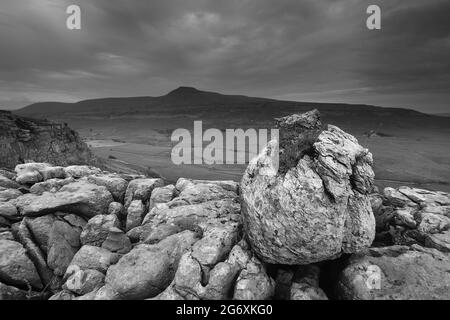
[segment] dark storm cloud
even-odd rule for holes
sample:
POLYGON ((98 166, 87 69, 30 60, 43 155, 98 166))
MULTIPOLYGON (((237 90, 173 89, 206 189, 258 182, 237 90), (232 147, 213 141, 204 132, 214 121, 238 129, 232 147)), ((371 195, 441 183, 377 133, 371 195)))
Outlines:
POLYGON ((19 107, 31 102, 46 100, 71 101, 88 98, 108 96, 160 95, 180 85, 189 85, 216 91, 299 100, 362 103, 409 107, 431 112, 448 110, 450 34, 450 7, 447 0, 396 0, 372 1, 350 0, 226 0, 153 0, 149 1, 133 0, 123 1, 101 0, 2 0, 0 7, 0 105, 7 107, 19 107), (80 4, 82 11, 82 31, 70 31, 65 28, 65 9, 70 4, 80 4), (370 31, 365 27, 366 9, 369 4, 379 4, 383 10, 382 31, 370 31))

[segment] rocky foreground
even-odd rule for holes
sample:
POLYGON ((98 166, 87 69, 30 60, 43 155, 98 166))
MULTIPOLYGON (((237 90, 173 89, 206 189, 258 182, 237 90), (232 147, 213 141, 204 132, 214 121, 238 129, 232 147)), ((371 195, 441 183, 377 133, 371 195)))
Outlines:
POLYGON ((0 299, 104 300, 123 299, 236 299, 240 300, 267 299, 315 300, 336 299, 450 299, 450 198, 448 194, 404 187, 397 189, 387 188, 379 194, 373 184, 372 155, 353 137, 333 125, 323 129, 318 112, 312 112, 276 120, 281 131, 280 151, 273 142, 250 164, 240 184, 230 181, 206 181, 179 179, 175 185, 166 185, 163 180, 143 176, 112 173, 88 166, 72 166, 64 167, 32 162, 17 165, 14 171, 0 170, 0 299), (280 153, 280 169, 276 170, 274 155, 280 153))

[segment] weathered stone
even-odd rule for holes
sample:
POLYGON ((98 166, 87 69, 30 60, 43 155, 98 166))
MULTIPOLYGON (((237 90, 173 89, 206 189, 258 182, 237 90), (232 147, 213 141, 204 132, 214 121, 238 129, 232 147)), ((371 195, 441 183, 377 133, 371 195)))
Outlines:
POLYGON ((144 218, 145 212, 145 207, 142 201, 140 200, 133 200, 128 207, 127 211, 126 230, 127 232, 136 227, 140 226, 144 218))
POLYGON ((119 202, 123 202, 128 183, 126 180, 115 174, 99 174, 93 175, 88 177, 88 181, 97 185, 106 187, 113 197, 115 201, 119 202))
POLYGON ((422 204, 424 203, 429 204, 446 205, 450 205, 450 198, 449 194, 442 192, 438 192, 421 189, 405 187, 399 187, 398 191, 415 203, 422 204))
POLYGON ((11 231, 4 231, 0 230, 0 240, 7 240, 14 241, 14 237, 11 231))
POLYGON ((94 299, 95 300, 116 300, 120 299, 120 297, 118 293, 113 290, 111 286, 107 285, 106 285, 102 287, 96 292, 94 299))
POLYGON ((57 166, 52 166, 48 167, 44 167, 39 170, 39 171, 42 176, 44 181, 51 179, 63 179, 66 177, 65 170, 63 167, 57 166))
POLYGON ((425 245, 430 248, 434 248, 442 252, 446 253, 450 253, 450 230, 437 234, 430 234, 426 235, 425 240, 425 245))
POLYGON ((412 204, 412 201, 407 197, 403 194, 401 193, 397 190, 393 188, 389 187, 385 188, 383 192, 386 199, 387 199, 388 203, 396 207, 403 207, 408 204, 412 204))
POLYGON ((26 218, 23 220, 32 234, 34 239, 37 243, 42 251, 46 254, 48 253, 49 243, 49 239, 53 224, 56 220, 56 217, 53 215, 45 215, 45 216, 33 218, 26 218))
POLYGON ((130 252, 122 257, 117 264, 109 268, 106 277, 106 284, 108 285, 124 299, 143 299, 153 297, 160 293, 169 285, 173 278, 178 262, 185 251, 191 247, 194 242, 198 240, 195 234, 189 231, 185 231, 176 235, 170 236, 159 243, 154 245, 140 245, 136 247, 130 252))
POLYGON ((111 228, 108 230, 108 234, 105 240, 102 244, 101 247, 109 251, 114 252, 121 254, 125 254, 132 250, 132 246, 131 241, 123 231, 117 228, 111 228))
POLYGON ((84 295, 98 289, 103 286, 104 282, 105 275, 97 270, 89 270, 91 269, 84 270, 80 270, 75 271, 69 275, 67 280, 63 286, 63 289, 65 289, 75 293, 79 295, 84 295))
POLYGON ((169 207, 173 207, 180 206, 197 204, 217 200, 223 200, 229 198, 233 199, 239 197, 235 192, 226 190, 216 184, 190 184, 183 189, 178 196, 167 204, 169 207))
POLYGON ((83 181, 79 181, 63 186, 57 193, 50 193, 46 192, 39 196, 38 195, 28 194, 16 199, 16 205, 22 215, 29 216, 36 216, 61 211, 72 213, 88 217, 92 217, 99 214, 106 214, 110 203, 114 201, 110 193, 105 187, 92 184, 83 181))
POLYGON ((54 276, 53 273, 47 265, 46 258, 39 247, 33 241, 32 236, 26 225, 26 221, 22 221, 18 226, 16 234, 18 239, 25 249, 30 259, 33 263, 37 271, 44 286, 51 284, 54 276))
POLYGON ((19 189, 21 186, 20 184, 15 181, 12 180, 0 174, 0 187, 7 188, 15 189, 19 189))
POLYGON ((108 235, 110 228, 116 228, 120 226, 120 223, 117 216, 113 215, 97 215, 89 220, 82 232, 80 238, 82 245, 89 245, 101 247, 103 243, 106 239, 108 235))
POLYGON ((269 277, 266 272, 264 267, 256 258, 252 258, 252 260, 247 264, 245 269, 241 271, 235 285, 234 294, 233 299, 238 300, 266 300, 271 298, 274 294, 275 284, 274 280, 269 277))
POLYGON ((158 205, 159 204, 166 203, 170 201, 174 198, 176 190, 174 185, 169 185, 168 186, 155 188, 152 192, 151 194, 149 206, 149 211, 154 207, 158 205))
POLYGON ((0 216, 4 217, 10 220, 12 219, 16 219, 18 216, 18 212, 16 207, 12 204, 8 202, 1 203, 0 201, 0 216))
POLYGON ((164 184, 162 179, 137 179, 131 181, 128 185, 125 196, 124 205, 127 210, 133 200, 140 200, 144 203, 148 202, 150 198, 152 192, 154 188, 160 187, 164 184))
POLYGON ((338 296, 342 299, 373 300, 434 300, 439 299, 450 300, 450 261, 448 257, 434 250, 418 247, 393 246, 384 248, 374 248, 368 249, 366 254, 359 254, 352 257, 340 276, 337 287, 338 296))
POLYGON ((119 219, 123 219, 126 215, 124 208, 122 204, 117 202, 111 202, 108 209, 108 214, 111 215, 116 215, 119 219))
POLYGON ((59 276, 63 276, 75 255, 80 247, 80 240, 81 228, 74 227, 63 221, 58 220, 54 222, 50 231, 48 242, 48 248, 47 265, 52 269, 54 274, 59 276))
POLYGON ((0 301, 9 300, 26 300, 27 298, 27 292, 23 290, 21 290, 15 287, 6 285, 0 282, 0 301))
POLYGON ((75 255, 72 260, 68 268, 66 273, 69 274, 78 269, 84 270, 91 269, 99 271, 105 273, 111 265, 115 264, 120 259, 120 255, 99 247, 84 245, 75 255))
POLYGON ((322 132, 313 145, 312 158, 306 154, 299 160, 296 166, 291 168, 284 174, 279 174, 276 166, 278 155, 277 141, 272 141, 262 153, 251 161, 241 182, 241 199, 245 230, 253 249, 266 262, 280 264, 308 264, 338 257, 342 253, 353 253, 370 246, 375 236, 375 222, 368 194, 371 190, 374 175, 371 168, 372 156, 367 150, 360 146, 354 137, 333 126, 328 126, 328 130, 322 132))
POLYGON ((76 296, 71 292, 67 290, 63 290, 61 291, 56 293, 48 299, 51 300, 74 300, 76 296))
POLYGON ((176 189, 180 192, 181 192, 188 187, 199 184, 213 184, 218 186, 222 188, 227 191, 231 191, 237 194, 239 193, 239 185, 237 182, 233 181, 221 181, 199 180, 193 180, 191 179, 179 178, 176 184, 176 189))
POLYGON ((38 273, 34 265, 27 255, 24 247, 20 243, 7 240, 0 240, 0 281, 5 284, 23 287, 26 288, 30 286, 36 289, 42 289, 43 287, 38 273))
POLYGON ((100 169, 94 167, 84 166, 74 165, 76 166, 69 166, 65 168, 65 172, 67 177, 71 177, 78 178, 87 177, 93 175, 102 173, 100 169))
POLYGON ((10 200, 18 198, 18 197, 23 195, 22 192, 16 189, 7 189, 0 191, 0 202, 7 202, 10 200))
POLYGON ((54 193, 58 191, 64 186, 69 184, 75 182, 75 179, 70 177, 71 178, 61 179, 50 179, 43 182, 37 183, 33 185, 30 189, 30 193, 36 194, 37 195, 41 195, 45 192, 49 192, 54 193))
POLYGON ((306 266, 300 266, 296 272, 293 281, 291 288, 290 295, 290 300, 328 300, 328 299, 325 293, 319 286, 319 282, 320 268, 315 265, 310 265, 306 266))

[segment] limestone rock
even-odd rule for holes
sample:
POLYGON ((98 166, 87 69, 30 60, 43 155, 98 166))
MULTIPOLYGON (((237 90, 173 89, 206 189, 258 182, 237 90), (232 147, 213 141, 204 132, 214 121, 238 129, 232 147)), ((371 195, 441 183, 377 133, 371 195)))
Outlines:
POLYGON ((79 181, 63 186, 57 193, 50 193, 46 192, 41 195, 28 194, 16 199, 16 205, 23 216, 37 216, 58 211, 64 211, 88 217, 92 217, 99 214, 106 214, 108 210, 109 204, 114 201, 110 193, 105 187, 92 184, 83 181, 79 181))
POLYGON ((419 246, 407 247, 403 245, 383 248, 372 248, 367 250, 366 254, 358 254, 351 258, 347 267, 343 270, 338 282, 337 289, 339 298, 344 299, 371 300, 435 300, 439 299, 450 300, 450 261, 448 256, 440 253, 436 250, 423 248, 419 246))
POLYGON ((22 186, 20 184, 0 174, 0 187, 5 188, 18 189, 22 186))
POLYGON ((89 245, 102 247, 101 246, 108 236, 109 230, 111 228, 119 227, 120 223, 116 215, 97 215, 89 220, 81 233, 80 238, 82 245, 89 245))
POLYGON ((23 195, 22 192, 16 189, 5 189, 0 191, 0 202, 7 202, 10 200, 15 199, 22 195, 23 195))
POLYGON ((67 274, 71 274, 75 270, 84 270, 91 269, 99 271, 105 273, 111 265, 115 264, 119 260, 120 256, 119 254, 113 253, 103 248, 93 246, 85 245, 75 254, 66 272, 67 274))
POLYGON ((59 220, 54 222, 50 231, 48 242, 48 249, 47 264, 53 271, 55 275, 63 276, 75 255, 80 247, 80 240, 81 228, 73 227, 69 223, 59 220))
POLYGON ((87 166, 73 165, 75 166, 69 166, 64 169, 67 177, 79 178, 86 177, 97 174, 101 174, 101 170, 98 168, 87 166))
POLYGON ((174 185, 167 185, 169 186, 159 187, 154 189, 151 194, 149 206, 149 210, 152 210, 151 209, 159 204, 166 203, 170 201, 174 198, 176 190, 174 185))
POLYGON ((128 183, 126 180, 115 174, 98 174, 96 175, 92 175, 88 177, 88 181, 97 185, 106 187, 113 197, 115 201, 119 202, 123 202, 128 183))
POLYGON ((130 252, 122 257, 118 263, 108 269, 106 277, 106 284, 108 285, 124 299, 143 299, 155 296, 164 290, 171 282, 179 260, 184 252, 191 247, 197 239, 196 235, 190 231, 186 231, 175 235, 171 236, 154 245, 140 245, 136 247, 130 252))
MULTIPOLYGON (((375 220, 368 195, 371 191, 374 175, 372 169, 372 156, 367 149, 360 146, 355 138, 336 127, 330 125, 327 130, 322 132, 308 150, 301 153, 301 157, 294 167, 290 167, 285 174, 278 172, 277 168, 278 150, 276 141, 272 141, 260 155, 251 161, 241 181, 241 200, 245 231, 253 249, 265 262, 280 264, 309 264, 338 257, 342 253, 352 253, 357 252, 371 245, 375 236, 375 220)), ((320 128, 316 117, 312 117, 316 122, 308 125, 302 122, 300 127, 320 128)), ((281 142, 285 151, 290 146, 289 141, 281 142)), ((311 117, 301 117, 302 121, 311 117)))
POLYGON ((274 280, 269 277, 266 272, 265 267, 256 259, 254 258, 247 264, 245 269, 241 271, 235 285, 234 294, 233 299, 238 300, 266 300, 271 298, 274 294, 275 284, 274 280))
POLYGON ((144 218, 145 212, 145 207, 141 200, 133 200, 130 204, 127 211, 126 230, 127 231, 129 231, 134 228, 140 226, 144 218))
POLYGON ((104 282, 105 275, 97 270, 93 270, 89 269, 83 270, 80 269, 70 274, 67 280, 63 286, 63 288, 79 295, 84 295, 98 289, 103 286, 104 282))
POLYGON ((50 179, 43 182, 37 183, 33 185, 30 189, 30 193, 36 194, 37 195, 41 195, 45 192, 49 192, 54 193, 58 191, 64 186, 69 184, 75 182, 75 179, 70 177, 71 178, 61 179, 50 179))
POLYGON ((27 255, 24 247, 20 243, 7 240, 0 240, 0 281, 5 284, 19 286, 25 288, 29 286, 36 289, 42 289, 43 287, 38 273, 34 265, 27 255))
POLYGON ((328 300, 328 299, 325 293, 319 286, 319 282, 320 268, 316 265, 309 265, 307 266, 300 266, 295 274, 291 288, 290 295, 290 300, 328 300))
POLYGON ((162 179, 136 179, 131 181, 128 185, 125 196, 124 205, 127 210, 133 200, 140 200, 144 203, 148 202, 150 198, 152 192, 154 188, 160 187, 164 184, 162 179))

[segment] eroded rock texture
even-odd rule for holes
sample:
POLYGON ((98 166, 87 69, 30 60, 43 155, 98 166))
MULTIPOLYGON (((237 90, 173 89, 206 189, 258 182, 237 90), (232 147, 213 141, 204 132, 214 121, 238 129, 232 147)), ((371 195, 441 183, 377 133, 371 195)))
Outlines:
MULTIPOLYGON (((317 110, 304 115, 287 117, 279 121, 298 131, 296 136, 280 134, 280 145, 284 149, 278 150, 277 141, 272 141, 260 155, 251 161, 241 182, 241 194, 242 212, 246 234, 254 251, 266 262, 286 264, 308 264, 337 257, 342 253, 352 253, 357 252, 371 245, 375 235, 375 222, 368 194, 372 188, 374 176, 372 168, 372 155, 368 150, 359 145, 355 138, 336 127, 330 125, 327 130, 321 132, 313 143, 307 139, 307 146, 297 153, 290 151, 293 145, 297 146, 308 137, 315 136, 321 125, 317 110), (280 161, 285 161, 284 153, 289 152, 294 155, 290 156, 288 162, 280 162, 280 168, 284 168, 285 173, 278 171, 278 157, 280 151, 280 161)), ((280 125, 281 133, 285 125, 280 125)))

